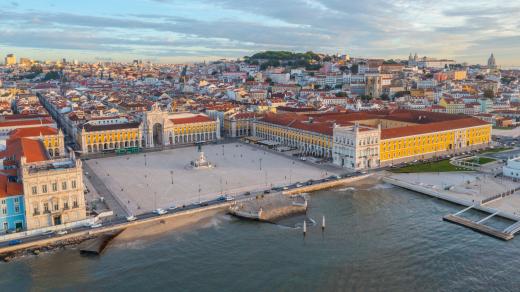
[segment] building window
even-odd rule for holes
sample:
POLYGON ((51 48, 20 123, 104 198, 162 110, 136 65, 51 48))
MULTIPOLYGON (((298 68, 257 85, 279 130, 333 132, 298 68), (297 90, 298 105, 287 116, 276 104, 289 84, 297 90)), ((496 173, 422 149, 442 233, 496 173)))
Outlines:
POLYGON ((75 198, 74 196, 73 201, 73 208, 78 208, 79 206, 76 196, 75 198))
POLYGON ((32 188, 32 194, 35 195, 37 194, 37 188, 38 187, 34 186, 32 188))
POLYGON ((39 214, 39 209, 37 204, 34 204, 33 207, 33 215, 39 215, 40 213, 39 214))
POLYGON ((3 228, 4 230, 8 230, 8 222, 4 222, 3 224, 3 228))
POLYGON ((54 211, 58 211, 59 209, 58 201, 57 203, 56 201, 53 205, 53 209, 54 211))
POLYGON ((50 212, 48 203, 46 203, 48 202, 44 203, 44 213, 49 213, 50 212))
POLYGON ((20 213, 20 207, 17 203, 15 206, 15 213, 20 213))
POLYGON ((5 215, 7 214, 7 207, 3 207, 2 210, 2 214, 5 215))
POLYGON ((67 182, 62 182, 62 190, 67 190, 67 182))
POLYGON ((19 203, 19 198, 14 198, 14 202, 16 203, 19 203))
POLYGON ((64 204, 64 210, 70 209, 69 208, 68 201, 66 201, 62 204, 64 204))
POLYGON ((57 183, 52 183, 52 191, 55 192, 58 190, 57 185, 57 183))
POLYGON ((71 185, 72 189, 76 189, 77 185, 76 184, 76 180, 72 180, 71 183, 71 185))
POLYGON ((42 185, 42 193, 47 193, 47 185, 42 185))

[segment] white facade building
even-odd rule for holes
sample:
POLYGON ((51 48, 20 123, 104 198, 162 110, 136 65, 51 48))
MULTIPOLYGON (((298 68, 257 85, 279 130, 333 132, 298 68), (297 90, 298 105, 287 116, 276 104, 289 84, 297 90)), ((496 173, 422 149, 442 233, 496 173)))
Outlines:
POLYGON ((506 165, 503 166, 503 175, 507 177, 515 178, 516 179, 520 179, 520 157, 516 157, 518 158, 510 159, 508 160, 506 165))
POLYGON ((360 125, 357 123, 352 126, 336 126, 333 130, 333 163, 337 165, 345 168, 354 170, 376 168, 379 167, 379 143, 381 131, 380 125, 376 128, 360 125))

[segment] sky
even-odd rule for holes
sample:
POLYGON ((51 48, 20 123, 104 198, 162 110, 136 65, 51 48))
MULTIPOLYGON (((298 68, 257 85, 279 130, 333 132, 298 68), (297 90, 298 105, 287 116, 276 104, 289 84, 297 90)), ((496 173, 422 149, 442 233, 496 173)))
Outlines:
POLYGON ((312 51, 333 54, 337 53, 360 57, 385 58, 407 58, 410 52, 424 56, 453 59, 474 64, 484 64, 491 53, 495 55, 498 64, 502 66, 520 66, 520 1, 484 0, 183 0, 0 0, 0 56, 10 53, 39 60, 76 59, 82 61, 128 61, 139 59, 160 63, 177 63, 207 61, 222 58, 233 59, 267 50, 312 51))

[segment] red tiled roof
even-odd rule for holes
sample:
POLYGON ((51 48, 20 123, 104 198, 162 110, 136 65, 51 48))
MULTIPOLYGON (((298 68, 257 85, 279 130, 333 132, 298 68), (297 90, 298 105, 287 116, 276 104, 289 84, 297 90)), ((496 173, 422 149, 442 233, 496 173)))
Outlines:
POLYGON ((468 127, 486 125, 489 124, 479 119, 463 115, 456 115, 443 113, 409 110, 383 110, 379 111, 349 112, 311 113, 306 114, 298 113, 290 113, 266 114, 262 121, 266 122, 328 135, 332 135, 332 128, 334 124, 345 126, 353 125, 354 121, 360 121, 372 119, 382 119, 406 122, 414 124, 402 127, 383 129, 381 135, 382 139, 387 139, 438 131, 468 127), (312 122, 309 121, 312 117, 312 122))
POLYGON ((183 124, 196 123, 209 122, 213 121, 213 120, 206 116, 202 115, 198 115, 191 117, 175 118, 169 119, 175 124, 183 124))
POLYGON ((0 121, 0 128, 5 127, 21 126, 34 125, 49 125, 53 124, 53 123, 52 119, 48 118, 44 118, 40 119, 22 120, 20 120, 0 121))
POLYGON ((41 127, 21 128, 20 128, 13 130, 9 133, 9 139, 14 139, 26 137, 36 137, 41 135, 43 136, 52 135, 56 135, 58 134, 58 130, 56 128, 52 128, 47 126, 46 126, 41 127))
POLYGON ((402 127, 383 129, 381 131, 381 139, 390 139, 400 137, 404 137, 414 135, 450 130, 463 128, 470 127, 489 125, 490 124, 477 118, 462 116, 466 117, 458 120, 438 122, 427 124, 414 125, 402 127))
POLYGON ((3 198, 16 195, 22 195, 23 193, 23 185, 22 183, 12 182, 9 181, 7 176, 3 175, 0 175, 0 198, 3 198))
POLYGON ((8 140, 6 150, 0 153, 0 158, 13 157, 13 155, 18 162, 22 156, 26 156, 27 162, 35 162, 48 160, 48 154, 41 140, 35 140, 27 138, 17 138, 19 139, 8 140))

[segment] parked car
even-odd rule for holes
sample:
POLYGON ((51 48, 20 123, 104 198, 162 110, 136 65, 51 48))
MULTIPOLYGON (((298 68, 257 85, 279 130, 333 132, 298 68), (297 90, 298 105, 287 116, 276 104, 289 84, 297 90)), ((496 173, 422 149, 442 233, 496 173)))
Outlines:
POLYGON ((57 232, 57 235, 61 235, 60 236, 68 234, 68 231, 64 230, 61 230, 57 232))
POLYGON ((137 217, 133 215, 126 217, 126 220, 129 222, 137 220, 137 217))
POLYGON ((268 194, 272 191, 269 190, 264 190, 264 194, 268 194))
POLYGON ((167 211, 161 208, 159 208, 155 210, 152 212, 158 215, 163 215, 167 213, 167 211))
POLYGON ((172 211, 178 208, 176 207, 178 206, 173 205, 169 207, 168 210, 172 211))
POLYGON ((102 227, 102 223, 97 223, 90 225, 90 228, 97 228, 102 227))
POLYGON ((54 234, 54 231, 52 230, 49 230, 45 231, 41 234, 44 235, 50 235, 54 234))
POLYGON ((251 195, 252 194, 248 191, 249 192, 245 192, 244 195, 247 196, 251 195))
POLYGON ((11 246, 20 244, 23 242, 19 239, 14 239, 16 240, 12 240, 8 242, 8 245, 11 246))

